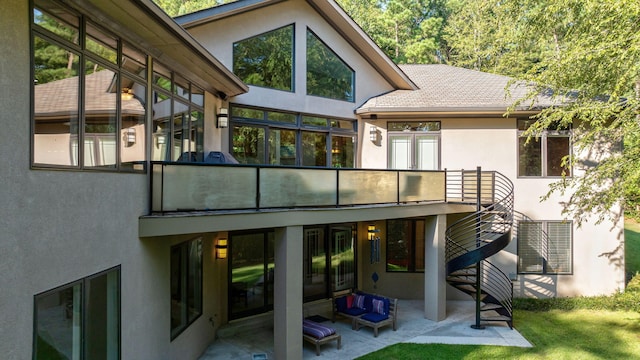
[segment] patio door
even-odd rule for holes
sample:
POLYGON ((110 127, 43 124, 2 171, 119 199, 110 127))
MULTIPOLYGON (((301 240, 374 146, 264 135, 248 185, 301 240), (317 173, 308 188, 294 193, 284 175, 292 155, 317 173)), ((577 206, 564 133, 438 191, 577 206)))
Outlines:
POLYGON ((397 134, 389 133, 389 151, 388 168, 392 169, 407 170, 438 170, 440 166, 439 161, 439 135, 432 134, 404 133, 397 134))

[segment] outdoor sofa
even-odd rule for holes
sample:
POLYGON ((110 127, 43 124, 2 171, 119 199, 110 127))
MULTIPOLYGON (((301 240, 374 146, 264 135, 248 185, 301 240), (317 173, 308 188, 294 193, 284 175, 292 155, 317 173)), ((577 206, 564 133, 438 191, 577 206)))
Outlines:
POLYGON ((397 298, 388 298, 380 295, 370 294, 359 291, 352 293, 349 291, 334 292, 333 301, 333 313, 332 320, 334 323, 337 315, 351 319, 352 323, 352 329, 359 330, 360 326, 364 326, 373 328, 375 337, 378 337, 378 329, 388 325, 392 325, 394 331, 397 330, 397 298))

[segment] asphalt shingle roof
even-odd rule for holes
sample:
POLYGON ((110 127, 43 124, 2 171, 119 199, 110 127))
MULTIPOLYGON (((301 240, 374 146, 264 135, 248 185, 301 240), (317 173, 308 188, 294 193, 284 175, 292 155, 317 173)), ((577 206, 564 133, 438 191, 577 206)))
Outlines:
MULTIPOLYGON (((360 107, 359 112, 412 111, 418 112, 433 111, 455 112, 460 111, 470 112, 477 111, 505 111, 516 99, 526 96, 527 88, 521 83, 514 83, 509 86, 509 95, 505 89, 512 79, 505 76, 450 66, 442 64, 429 64, 427 65, 400 65, 401 70, 418 86, 419 90, 398 90, 369 99, 360 107)), ((548 99, 539 99, 537 106, 547 106, 551 104, 548 99)), ((517 109, 526 110, 530 108, 530 102, 528 101, 517 109)))

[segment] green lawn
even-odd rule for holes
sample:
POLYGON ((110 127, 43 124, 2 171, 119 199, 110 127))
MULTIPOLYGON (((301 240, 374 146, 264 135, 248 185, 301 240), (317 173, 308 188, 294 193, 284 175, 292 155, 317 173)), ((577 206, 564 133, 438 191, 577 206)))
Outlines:
POLYGON ((625 223, 625 243, 626 271, 628 278, 629 278, 640 272, 640 223, 634 220, 627 220, 625 223))
POLYGON ((469 345, 419 344, 396 344, 358 358, 363 360, 388 359, 579 359, 640 359, 640 224, 631 220, 625 223, 625 249, 627 274, 634 277, 628 285, 625 293, 608 296, 536 300, 530 299, 517 301, 514 315, 517 330, 535 347, 527 348, 469 345))
POLYGON ((517 310, 515 314, 518 331, 533 344, 533 348, 504 347, 500 346, 424 344, 396 344, 358 358, 363 360, 390 359, 406 360, 415 359, 579 359, 583 360, 596 359, 640 359, 640 313, 629 311, 598 311, 584 310, 562 311, 557 310, 538 312, 517 310))

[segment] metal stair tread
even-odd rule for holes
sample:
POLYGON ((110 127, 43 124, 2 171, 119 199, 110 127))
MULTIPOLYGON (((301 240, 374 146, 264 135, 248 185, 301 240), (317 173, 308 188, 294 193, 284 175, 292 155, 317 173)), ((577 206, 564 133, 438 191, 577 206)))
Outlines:
POLYGON ((498 315, 494 316, 481 317, 482 322, 483 321, 511 321, 512 319, 510 316, 498 315))

